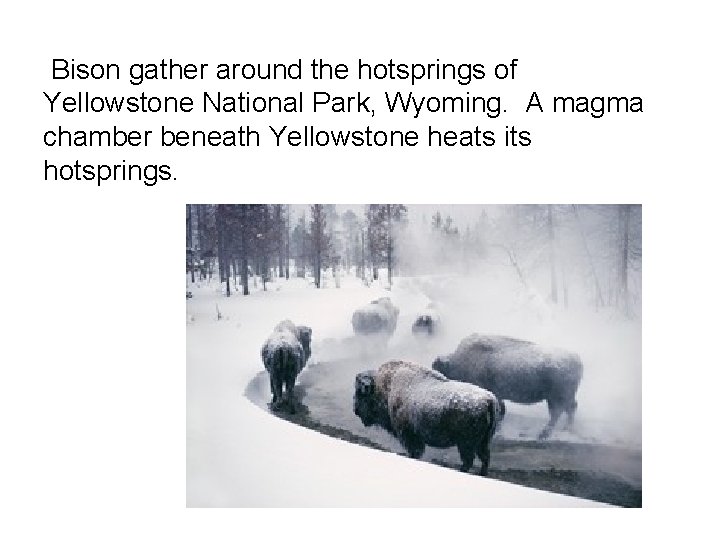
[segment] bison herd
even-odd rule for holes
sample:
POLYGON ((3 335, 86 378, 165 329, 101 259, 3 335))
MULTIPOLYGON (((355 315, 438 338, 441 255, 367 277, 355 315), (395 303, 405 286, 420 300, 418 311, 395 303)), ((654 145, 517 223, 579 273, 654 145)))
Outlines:
MULTIPOLYGON (((470 470, 476 456, 481 460, 480 475, 487 475, 489 463, 489 445, 505 413, 505 400, 523 404, 547 402, 550 419, 539 435, 540 440, 549 437, 562 413, 566 413, 568 426, 572 425, 577 405, 575 397, 583 372, 583 365, 578 355, 564 350, 543 348, 532 342, 501 336, 474 334, 462 340, 454 352, 433 360, 431 369, 409 361, 393 360, 383 363, 378 369, 359 372, 355 378, 353 410, 365 426, 380 426, 396 437, 411 457, 421 458, 426 446, 442 448, 457 447, 464 471, 470 470)), ((269 375, 272 395, 271 407, 277 408, 286 402, 290 414, 297 412, 293 391, 297 377, 309 360, 312 329, 286 320, 277 325, 262 347, 262 361, 269 375)), ((386 296, 358 309, 352 315, 352 327, 357 337, 377 336, 389 338, 397 327, 399 310, 386 296)), ((438 331, 440 319, 436 308, 430 304, 414 321, 411 333, 432 336, 438 331)))

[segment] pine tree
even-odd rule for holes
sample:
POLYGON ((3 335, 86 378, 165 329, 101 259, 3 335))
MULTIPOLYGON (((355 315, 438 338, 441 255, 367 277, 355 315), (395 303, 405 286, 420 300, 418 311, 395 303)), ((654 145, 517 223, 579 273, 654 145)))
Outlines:
POLYGON ((323 204, 315 204, 310 206, 311 221, 310 222, 310 238, 312 249, 313 268, 316 288, 320 288, 321 284, 321 278, 322 264, 326 261, 329 254, 330 242, 330 238, 327 229, 327 215, 323 204))
POLYGON ((366 219, 368 230, 368 251, 373 270, 373 279, 378 279, 378 267, 381 261, 385 263, 388 270, 388 285, 392 286, 392 274, 395 262, 394 254, 395 250, 394 241, 395 243, 394 226, 399 225, 403 226, 407 220, 407 206, 400 204, 386 204, 382 205, 366 205, 366 219))

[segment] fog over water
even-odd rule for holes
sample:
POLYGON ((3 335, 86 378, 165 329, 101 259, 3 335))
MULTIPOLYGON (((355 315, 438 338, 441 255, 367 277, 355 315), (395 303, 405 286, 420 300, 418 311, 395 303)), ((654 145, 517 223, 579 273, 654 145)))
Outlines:
MULTIPOLYGON (((400 309, 398 329, 386 348, 375 351, 375 358, 404 358, 429 366, 437 355, 453 352, 461 340, 473 333, 504 335, 533 341, 544 347, 558 347, 580 354, 585 370, 577 396, 578 408, 575 433, 558 431, 556 436, 639 446, 641 437, 641 307, 642 216, 640 206, 608 205, 407 205, 404 217, 393 224, 393 286, 388 286, 386 261, 378 260, 378 295, 389 295, 400 309), (421 339, 408 332, 415 318, 431 303, 441 317, 441 332, 429 339, 421 339)), ((345 229, 344 213, 355 213, 361 228, 368 207, 361 205, 338 205, 333 209, 338 218, 330 221, 340 256, 335 272, 336 284, 349 283, 358 272, 345 229)), ((548 418, 545 403, 530 406, 509 404, 510 414, 503 433, 509 436, 528 431, 518 417, 548 418)), ((366 355, 358 343, 347 339, 336 353, 347 358, 366 355)), ((307 207, 297 206, 291 210, 296 219, 307 207)), ((323 343, 319 340, 317 350, 323 355, 323 343)), ((365 276, 371 272, 366 261, 365 276)), ((334 339, 325 344, 338 345, 334 339)), ((355 376, 350 368, 347 377, 355 376)))

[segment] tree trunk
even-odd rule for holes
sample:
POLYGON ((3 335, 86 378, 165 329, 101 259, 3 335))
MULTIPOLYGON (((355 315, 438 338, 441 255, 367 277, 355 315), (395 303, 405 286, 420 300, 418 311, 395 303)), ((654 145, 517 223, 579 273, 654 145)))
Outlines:
POLYGON ((200 204, 195 206, 195 212, 196 234, 198 239, 197 250, 203 257, 203 261, 199 268, 201 281, 207 279, 208 270, 207 266, 208 262, 206 255, 208 249, 206 232, 207 226, 207 205, 200 204))
POLYGON ((187 218, 186 216, 187 224, 187 249, 190 255, 191 282, 195 283, 194 261, 193 252, 192 229, 192 205, 188 204, 187 207, 187 218))
MULTIPOLYGON (((309 254, 307 243, 308 243, 307 232, 303 227, 303 232, 301 238, 302 239, 301 246, 301 252, 298 256, 298 258, 301 263, 298 268, 298 274, 300 278, 305 278, 308 255, 309 254)), ((303 226, 304 228, 304 215, 303 217, 303 226)))
POLYGON ((552 205, 548 205, 548 221, 549 247, 550 270, 551 276, 551 301, 556 304, 558 299, 557 288, 556 263, 555 259, 554 240, 553 210, 552 205))
POLYGON ((286 239, 285 240, 285 257, 286 269, 285 276, 286 280, 289 280, 290 270, 289 266, 290 256, 290 208, 288 204, 287 215, 287 222, 285 230, 286 239))
POLYGON ((226 295, 230 296, 227 262, 226 243, 226 233, 225 212, 222 205, 218 205, 216 213, 216 225, 217 231, 219 278, 222 285, 222 280, 226 280, 226 295))
POLYGON ((365 246, 364 233, 361 228, 360 232, 361 242, 361 259, 360 263, 361 273, 361 278, 364 282, 365 276, 365 246))
POLYGON ((388 239, 387 256, 388 278, 388 287, 391 288, 392 286, 392 222, 391 205, 387 205, 388 221, 388 239))
POLYGON ((523 273, 515 256, 511 250, 504 245, 500 244, 492 244, 491 247, 496 247, 504 251, 508 257, 511 263, 515 269, 519 279, 525 289, 525 290, 529 292, 529 287, 523 273))
POLYGON ((240 251, 241 249, 240 258, 240 265, 241 283, 243 291, 242 295, 249 295, 248 270, 248 261, 247 250, 248 252, 247 231, 248 226, 247 222, 246 205, 241 205, 240 210, 240 251))
POLYGON ((630 316, 630 306, 628 290, 629 234, 629 206, 625 205, 619 205, 618 210, 620 239, 619 246, 619 274, 618 279, 619 297, 618 299, 621 304, 621 308, 626 315, 630 316))
POLYGON ((226 295, 228 298, 231 294, 231 292, 229 282, 229 271, 226 265, 226 271, 225 269, 226 275, 226 295))
POLYGON ((596 290, 596 307, 603 307, 605 303, 602 292, 602 288, 596 271, 595 265, 586 240, 582 223, 580 219, 579 212, 576 205, 572 205, 573 211, 577 221, 579 230, 585 251, 587 255, 591 270, 594 279, 596 290))
POLYGON ((263 287, 263 291, 267 291, 266 284, 268 281, 270 276, 270 272, 268 267, 266 263, 263 269, 262 281, 263 287))
POLYGON ((249 295, 249 290, 248 261, 245 255, 243 254, 240 261, 241 267, 240 272, 241 270, 241 283, 243 295, 249 295))
POLYGON ((375 252, 376 248, 375 243, 373 239, 372 227, 370 221, 368 223, 368 231, 367 235, 368 245, 368 255, 370 270, 370 279, 373 281, 378 279, 377 273, 376 262, 376 257, 375 252))

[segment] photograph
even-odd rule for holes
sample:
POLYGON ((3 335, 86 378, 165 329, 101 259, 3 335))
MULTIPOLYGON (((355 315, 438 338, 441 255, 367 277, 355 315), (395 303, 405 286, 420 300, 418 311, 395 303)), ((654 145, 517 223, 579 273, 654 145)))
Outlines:
POLYGON ((186 204, 186 507, 573 507, 590 506, 642 508, 642 205, 630 204, 186 204))

